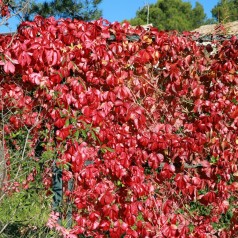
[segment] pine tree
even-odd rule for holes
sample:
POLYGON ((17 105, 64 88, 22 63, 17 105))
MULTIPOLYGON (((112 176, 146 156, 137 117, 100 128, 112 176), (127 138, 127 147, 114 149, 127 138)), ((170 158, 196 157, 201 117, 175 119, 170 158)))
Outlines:
POLYGON ((46 0, 42 3, 32 0, 2 0, 12 14, 18 16, 22 22, 22 20, 32 20, 35 15, 40 15, 44 17, 48 17, 53 16, 57 18, 74 18, 81 19, 87 21, 97 19, 102 16, 102 11, 98 9, 98 5, 100 4, 102 0, 46 0))
MULTIPOLYGON (((149 5, 149 23, 153 23, 153 26, 157 27, 161 30, 176 30, 181 31, 194 29, 202 25, 206 22, 206 15, 204 11, 203 7, 198 1, 193 9, 192 6, 189 2, 184 2, 181 0, 158 0, 157 3, 149 5)), ((147 10, 148 12, 147 6, 138 10, 136 14, 136 17, 130 20, 130 23, 134 25, 141 25, 147 23, 147 10)))
POLYGON ((212 9, 212 14, 215 19, 219 22, 226 23, 226 22, 238 20, 238 0, 220 0, 218 4, 212 9))

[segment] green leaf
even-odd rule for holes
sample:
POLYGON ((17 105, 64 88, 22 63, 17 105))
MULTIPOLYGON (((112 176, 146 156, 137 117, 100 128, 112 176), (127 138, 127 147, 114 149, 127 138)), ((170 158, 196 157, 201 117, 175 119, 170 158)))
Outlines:
POLYGON ((11 138, 15 138, 22 133, 20 132, 22 131, 19 131, 15 133, 12 132, 11 134, 11 138))
POLYGON ((210 160, 210 163, 213 164, 217 163, 219 159, 219 157, 212 156, 210 160))
POLYGON ((42 160, 46 161, 45 160, 53 159, 55 154, 54 151, 47 151, 43 152, 41 156, 42 160))
POLYGON ((109 147, 104 147, 104 149, 110 152, 115 152, 115 150, 109 147))
POLYGON ((76 139, 79 139, 79 131, 77 130, 74 135, 76 139))
POLYGON ((94 140, 96 141, 97 139, 97 137, 93 130, 90 131, 93 139, 94 140))
POLYGON ((68 118, 65 123, 65 125, 67 128, 70 124, 70 120, 68 118))
POLYGON ((74 118, 70 118, 71 124, 76 124, 77 122, 78 121, 74 118))
POLYGON ((83 138, 86 139, 87 137, 87 132, 84 130, 79 131, 81 132, 83 138))

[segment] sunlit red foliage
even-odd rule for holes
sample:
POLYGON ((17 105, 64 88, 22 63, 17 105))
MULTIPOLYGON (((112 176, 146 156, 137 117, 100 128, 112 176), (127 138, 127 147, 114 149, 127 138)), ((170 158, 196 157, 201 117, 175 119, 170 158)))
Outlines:
POLYGON ((0 17, 9 17, 10 15, 10 13, 8 5, 3 2, 3 0, 0 0, 0 17))
MULTIPOLYGON (((55 151, 59 167, 67 164, 63 177, 67 191, 67 181, 73 177, 74 181, 74 190, 65 193, 75 205, 73 216, 76 225, 70 230, 71 234, 82 234, 93 237, 169 237, 236 237, 237 228, 237 195, 238 125, 238 41, 235 37, 217 44, 217 53, 209 56, 203 46, 197 45, 190 33, 179 35, 175 32, 161 32, 153 28, 148 31, 140 27, 133 28, 128 24, 110 23, 102 19, 92 22, 84 22, 76 20, 59 20, 36 17, 33 22, 25 22, 20 25, 16 36, 0 36, 1 69, 0 88, 2 97, 1 110, 12 108, 15 112, 5 129, 8 134, 26 126, 32 129, 32 149, 40 138, 44 141, 45 149, 55 151), (134 36, 138 36, 138 40, 129 40, 134 36), (229 220, 223 219, 230 213, 229 220), (85 166, 86 161, 94 162, 85 166)), ((47 189, 50 185, 49 179, 43 178, 47 189)))

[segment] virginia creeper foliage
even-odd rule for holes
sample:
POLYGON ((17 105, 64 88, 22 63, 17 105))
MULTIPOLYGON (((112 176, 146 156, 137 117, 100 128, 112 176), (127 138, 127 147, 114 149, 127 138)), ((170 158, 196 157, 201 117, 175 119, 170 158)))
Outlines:
MULTIPOLYGON (((35 152, 36 145, 40 143, 44 155, 51 153, 52 159, 47 161, 49 168, 55 158, 63 172, 65 201, 72 201, 74 225, 70 231, 71 235, 83 234, 87 237, 135 238, 140 237, 233 237, 237 235, 238 212, 237 208, 238 174, 237 162, 238 154, 238 40, 234 37, 221 43, 216 41, 217 49, 215 54, 209 55, 204 47, 197 45, 190 33, 179 35, 175 32, 160 32, 156 29, 145 30, 141 27, 133 28, 128 24, 110 23, 103 19, 92 22, 64 19, 59 20, 36 17, 33 22, 25 22, 20 25, 15 36, 0 36, 0 73, 1 111, 11 109, 14 113, 5 126, 5 132, 17 150, 18 143, 17 138, 12 134, 29 127, 31 146, 27 151, 29 159, 42 160, 35 152), (68 190, 67 183, 71 178, 75 179, 73 192, 68 190), (138 36, 138 40, 132 41, 127 36, 138 36)), ((48 190, 51 185, 51 173, 49 169, 43 172, 43 182, 48 190)))

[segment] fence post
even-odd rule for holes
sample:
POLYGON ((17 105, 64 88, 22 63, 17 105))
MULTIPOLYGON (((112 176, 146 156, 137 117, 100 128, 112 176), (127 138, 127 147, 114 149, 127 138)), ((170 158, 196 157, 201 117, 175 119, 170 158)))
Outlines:
POLYGON ((58 168, 54 161, 53 166, 53 184, 52 188, 53 192, 53 211, 55 211, 59 212, 60 216, 59 217, 58 224, 60 224, 62 223, 62 219, 61 208, 63 197, 63 188, 62 173, 62 169, 58 168))
MULTIPOLYGON (((67 199, 68 204, 67 208, 66 221, 67 221, 66 224, 66 228, 71 228, 72 226, 72 203, 70 198, 67 199)), ((72 177, 68 182, 68 189, 71 193, 73 190, 74 179, 72 177)))

